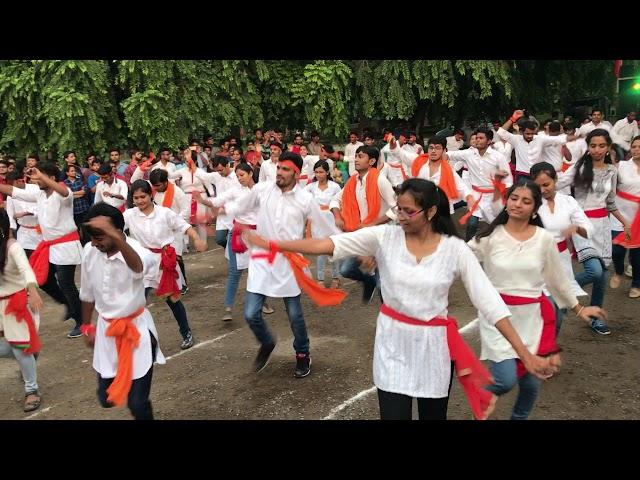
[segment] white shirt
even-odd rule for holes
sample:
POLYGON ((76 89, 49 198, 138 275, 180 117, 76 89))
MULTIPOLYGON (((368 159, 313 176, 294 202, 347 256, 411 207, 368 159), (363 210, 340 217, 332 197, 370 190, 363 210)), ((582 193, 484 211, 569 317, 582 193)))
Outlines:
POLYGON ((307 178, 306 180, 311 180, 315 177, 314 170, 314 166, 319 160, 319 156, 315 155, 307 154, 303 159, 303 167, 301 171, 301 177, 306 176, 307 178))
MULTIPOLYGON (((483 314, 482 318, 492 325, 510 314, 508 309, 488 280, 478 262, 462 240, 454 237, 443 236, 435 252, 417 262, 406 246, 405 234, 399 225, 381 225, 330 237, 335 246, 333 260, 359 255, 375 256, 380 275, 382 293, 385 303, 391 308, 410 317, 426 321, 438 316, 447 318, 449 290, 456 279, 461 278, 472 302, 483 314)), ((377 319, 373 366, 374 383, 380 389, 413 397, 440 398, 447 396, 451 374, 451 360, 447 342, 446 327, 427 327, 404 324, 379 312, 377 319)))
MULTIPOLYGON (((539 298, 546 284, 559 308, 570 308, 575 306, 578 302, 572 291, 569 280, 562 266, 555 239, 551 233, 542 228, 536 227, 536 232, 531 238, 523 242, 517 240, 506 231, 503 225, 499 225, 490 236, 481 238, 479 242, 474 239, 467 242, 482 264, 491 283, 500 293, 531 298, 539 298)), ((511 316, 510 321, 529 351, 536 355, 539 345, 543 324, 539 303, 523 305, 510 305, 511 316)), ((497 362, 518 357, 511 345, 491 322, 483 321, 483 313, 479 311, 482 351, 481 358, 497 362)))
POLYGON ((115 177, 111 185, 109 185, 103 181, 99 181, 96 185, 95 197, 94 198, 94 203, 104 202, 117 208, 119 208, 126 203, 126 199, 128 195, 128 188, 127 183, 117 178, 115 177), (125 199, 118 199, 111 196, 103 196, 103 192, 108 192, 112 195, 120 195, 125 199))
POLYGON ((423 148, 422 146, 417 143, 416 143, 412 145, 408 143, 407 143, 401 148, 404 150, 415 155, 419 155, 423 153, 424 153, 423 148))
MULTIPOLYGON (((151 171, 157 169, 161 169, 167 171, 168 173, 172 173, 175 172, 176 168, 175 164, 169 161, 168 161, 166 165, 165 165, 160 161, 159 161, 151 167, 151 171)), ((132 177, 132 183, 133 181, 133 175, 132 177)))
POLYGON ((496 135, 495 137, 497 140, 492 143, 491 148, 492 148, 500 153, 505 156, 505 160, 508 165, 511 161, 511 154, 513 150, 513 146, 509 143, 502 140, 496 135))
POLYGON ((277 171, 277 166, 275 162, 270 158, 269 160, 263 161, 260 168, 259 177, 259 182, 263 182, 267 181, 275 183, 276 179, 277 171))
MULTIPOLYGON (((20 244, 16 241, 12 240, 7 249, 7 254, 4 272, 0 272, 0 297, 5 297, 13 294, 30 286, 37 286, 37 280, 24 251, 20 244)), ((5 317, 4 308, 3 307, 0 317, 5 317)))
MULTIPOLYGON (((31 250, 35 250, 42 239, 42 235, 37 232, 35 228, 28 228, 38 226, 37 209, 37 203, 24 201, 11 196, 6 197, 6 208, 10 221, 10 228, 15 229, 20 226, 17 232, 17 241, 24 249, 31 250), (15 219, 14 216, 17 213, 23 213, 28 212, 34 214, 15 219)), ((26 184, 25 189, 36 193, 40 190, 38 186, 34 184, 26 184)))
POLYGON ((638 127, 638 124, 635 120, 629 123, 626 117, 615 123, 611 132, 613 142, 619 144, 624 150, 629 150, 632 139, 636 136, 640 135, 640 131, 638 127))
MULTIPOLYGON (((640 196, 640 176, 636 163, 632 160, 618 162, 618 167, 617 186, 617 190, 625 192, 635 196, 640 196)), ((640 206, 637 202, 631 201, 616 195, 616 204, 620 212, 629 223, 632 223, 640 206)), ((611 229, 615 231, 623 231, 624 228, 617 218, 611 216, 611 229)))
POLYGON ((597 128, 600 129, 604 129, 609 132, 611 132, 612 128, 610 124, 607 122, 602 121, 596 125, 591 121, 581 126, 575 134, 581 137, 585 137, 593 130, 597 128))
POLYGON ((380 174, 383 175, 388 179, 392 186, 397 186, 403 183, 405 179, 404 174, 407 178, 411 178, 411 167, 417 156, 417 155, 396 145, 392 150, 389 143, 382 148, 385 158, 385 162, 380 174))
MULTIPOLYGON (((454 199, 449 199, 450 207, 450 213, 454 213, 454 209, 453 205, 459 201, 467 198, 472 192, 467 186, 459 175, 455 172, 453 172, 454 179, 458 196, 454 199)), ((441 170, 442 160, 440 160, 438 167, 433 176, 430 175, 430 162, 425 163, 420 170, 416 178, 421 178, 432 182, 439 186, 441 178, 441 170)))
MULTIPOLYGON (((160 249, 167 245, 171 245, 174 241, 177 234, 184 234, 191 226, 182 217, 166 207, 155 205, 153 211, 147 216, 136 207, 126 210, 123 214, 125 223, 125 229, 129 229, 130 235, 136 239, 144 248, 149 248, 160 249)), ((145 275, 145 287, 157 288, 161 275, 161 273, 159 261, 156 267, 148 271, 145 275)), ((176 265, 180 280, 179 287, 183 278, 178 265, 176 265)), ((160 254, 156 255, 160 258, 160 254)))
MULTIPOLYGON (((390 210, 396 203, 396 197, 393 188, 387 179, 380 173, 378 176, 378 189, 381 197, 380 208, 377 221, 386 216, 391 219, 395 220, 395 214, 390 210)), ((360 221, 364 220, 368 215, 368 205, 366 197, 366 183, 369 176, 369 171, 361 179, 359 175, 355 177, 356 183, 356 200, 358 204, 360 215, 360 221)), ((344 188, 333 197, 330 203, 330 209, 337 208, 342 210, 344 188)))
MULTIPOLYGON (((261 182, 252 188, 250 193, 231 203, 225 205, 226 213, 236 218, 246 212, 257 209, 257 233, 266 238, 274 240, 300 240, 303 236, 306 220, 309 219, 319 227, 322 239, 336 232, 335 226, 330 225, 322 214, 311 194, 301 188, 296 184, 291 191, 284 192, 273 182, 261 182)), ((277 254, 273 264, 269 264, 267 260, 250 258, 247 285, 247 291, 275 298, 294 297, 301 293, 288 260, 281 254, 277 254)), ((252 248, 251 253, 268 253, 262 249, 252 248)))
MULTIPOLYGON (((309 184, 305 188, 305 190, 312 194, 322 213, 327 219, 328 223, 335 225, 335 218, 329 207, 331 201, 334 196, 338 194, 341 190, 340 186, 335 182, 329 180, 327 183, 327 187, 324 191, 319 188, 319 182, 315 181, 309 184)), ((321 238, 318 236, 322 233, 317 230, 312 221, 311 226, 311 233, 313 238, 321 238)))
MULTIPOLYGON (((13 187, 12 196, 19 200, 37 203, 36 212, 44 240, 54 240, 77 230, 73 215, 73 193, 67 186, 68 196, 64 197, 54 191, 48 198, 44 190, 22 189, 13 187)), ((50 246, 50 253, 49 262, 55 265, 77 265, 81 263, 82 249, 79 239, 69 242, 50 246)))
MULTIPOLYGON (((209 182, 216 186, 216 196, 220 195, 231 189, 239 189, 241 186, 234 171, 231 171, 228 176, 224 177, 219 172, 211 172, 197 171, 196 174, 202 179, 203 183, 209 182)), ((230 230, 233 226, 233 218, 225 213, 223 214, 218 214, 216 221, 216 230, 230 230)))
POLYGON ((454 136, 446 137, 447 143, 447 151, 455 151, 459 150, 463 147, 464 143, 464 140, 457 140, 455 136, 454 134, 454 136))
MULTIPOLYGON (((240 188, 229 189, 220 195, 208 200, 211 206, 218 208, 224 206, 228 203, 236 202, 251 192, 251 188, 240 185, 240 188)), ((245 225, 257 225, 257 209, 254 210, 250 210, 236 216, 235 219, 238 223, 245 225)), ((231 217, 233 222, 234 217, 231 217)))
POLYGON ((567 135, 563 134, 556 136, 547 136, 535 135, 530 142, 525 142, 523 135, 515 135, 505 130, 501 127, 498 131, 500 138, 508 142, 514 147, 516 154, 516 170, 521 172, 528 173, 533 165, 541 161, 540 157, 543 147, 550 145, 562 145, 566 143, 567 135))
MULTIPOLYGON (((355 159, 356 151, 359 147, 364 145, 362 142, 358 141, 354 144, 349 142, 345 147, 344 154, 344 160, 348 162, 348 171, 350 176, 356 173, 355 166, 355 159)), ((330 171, 332 171, 332 165, 331 167, 330 171)))
MULTIPOLYGON (((142 247, 135 239, 127 238, 127 242, 138 254, 143 264, 143 272, 136 273, 128 267, 121 252, 110 257, 87 243, 84 248, 81 270, 81 286, 79 294, 82 301, 94 303, 98 314, 96 329, 96 339, 93 358, 93 368, 104 378, 114 378, 117 372, 118 358, 115 337, 106 337, 106 331, 109 326, 107 319, 121 318, 130 315, 146 304, 143 278, 149 271, 158 270, 159 256, 142 247)), ((158 340, 158 335, 150 312, 145 308, 144 312, 132 321, 140 333, 139 345, 133 350, 133 379, 142 378, 153 364, 150 331, 158 340)), ((157 362, 164 365, 165 361, 158 344, 156 354, 157 362)))
MULTIPOLYGON (((554 166, 556 171, 561 171, 563 163, 564 157, 562 151, 562 145, 547 145, 542 148, 540 159, 541 162, 547 162, 554 166)), ((547 135, 549 137, 553 136, 547 135)))

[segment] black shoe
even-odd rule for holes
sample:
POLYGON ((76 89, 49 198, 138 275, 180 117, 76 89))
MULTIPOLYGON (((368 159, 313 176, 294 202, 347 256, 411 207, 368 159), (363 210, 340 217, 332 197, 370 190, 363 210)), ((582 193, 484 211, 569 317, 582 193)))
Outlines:
POLYGON ((369 305, 373 298, 375 294, 377 287, 375 282, 371 283, 373 284, 365 283, 364 284, 364 285, 362 297, 362 303, 365 305, 369 305))
POLYGON ((296 367, 293 375, 297 378, 301 378, 305 377, 310 374, 310 367, 311 361, 309 353, 296 353, 296 367))
POLYGON ((254 369, 256 373, 260 372, 266 367, 269 362, 271 354, 275 347, 275 343, 270 344, 262 345, 261 346, 254 361, 254 369))
POLYGON ((182 343, 181 344, 180 348, 183 350, 189 349, 189 348, 193 347, 194 343, 194 340, 191 332, 188 332, 187 336, 184 338, 182 343))
POLYGON ((186 285, 182 287, 181 293, 182 295, 186 295, 189 290, 189 287, 186 285))
POLYGON ((67 334, 67 338, 78 338, 82 336, 79 325, 77 325, 67 334))

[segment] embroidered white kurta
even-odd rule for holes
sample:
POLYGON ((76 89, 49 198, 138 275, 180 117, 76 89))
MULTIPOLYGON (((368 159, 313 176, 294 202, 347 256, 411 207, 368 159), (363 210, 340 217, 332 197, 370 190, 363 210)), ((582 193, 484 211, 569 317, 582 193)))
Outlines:
MULTIPOLYGON (((313 182, 306 186, 305 190, 312 194, 322 213, 326 218, 328 223, 335 225, 335 219, 333 214, 329 209, 330 202, 341 190, 340 186, 336 183, 332 181, 328 181, 326 190, 320 190, 318 182, 313 182)), ((315 226, 312 221, 311 226, 311 233, 313 238, 322 238, 318 235, 322 234, 315 226)))
MULTIPOLYGON (((640 196, 640 175, 638 165, 632 160, 618 162, 617 191, 625 192, 635 196, 640 196)), ((630 224, 632 224, 640 205, 636 202, 628 200, 616 195, 616 204, 620 212, 630 224)), ((611 219, 611 231, 622 231, 625 229, 618 219, 612 216, 611 219)))
MULTIPOLYGON (((114 378, 117 372, 118 358, 115 337, 106 337, 106 331, 109 326, 108 320, 128 316, 146 305, 144 278, 151 272, 158 270, 159 256, 142 247, 138 241, 127 237, 127 242, 138 254, 143 264, 143 272, 136 273, 128 267, 121 252, 109 257, 87 243, 85 247, 81 270, 81 278, 80 299, 85 302, 95 303, 95 308, 98 313, 93 361, 93 368, 104 378, 114 378)), ((153 364, 150 332, 158 341, 158 334, 151 313, 145 308, 144 312, 132 321, 140 334, 139 345, 133 350, 133 380, 143 377, 153 364)), ((158 342, 156 353, 156 362, 160 364, 166 363, 158 342)))
MULTIPOLYGON (((453 282, 460 277, 472 302, 482 313, 482 318, 492 325, 510 315, 509 310, 490 283, 473 254, 459 238, 443 236, 435 252, 418 261, 407 249, 404 230, 398 225, 381 225, 330 237, 335 244, 333 260, 359 255, 375 256, 379 269, 382 293, 385 303, 391 308, 410 317, 427 321, 435 317, 448 317, 448 293, 453 282)), ((423 398, 442 398, 448 395, 451 372, 451 360, 447 342, 446 327, 416 326, 402 323, 379 312, 377 319, 373 365, 373 378, 375 386, 385 391, 423 398)))

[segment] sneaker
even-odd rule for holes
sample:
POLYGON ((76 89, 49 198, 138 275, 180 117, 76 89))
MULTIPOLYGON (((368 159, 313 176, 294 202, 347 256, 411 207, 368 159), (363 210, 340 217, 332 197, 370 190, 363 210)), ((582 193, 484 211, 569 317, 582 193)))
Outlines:
POLYGON ((311 361, 309 353, 296 353, 296 367, 294 373, 294 378, 301 378, 305 377, 310 374, 310 367, 311 361))
POLYGON ((266 367, 269 362, 271 354, 275 347, 275 343, 270 344, 262 345, 261 346, 254 361, 254 371, 257 373, 261 371, 266 367))
POLYGON ((77 338, 82 336, 82 334, 78 325, 77 325, 67 334, 67 338, 77 338))
POLYGON ((615 289, 616 289, 620 286, 621 282, 621 278, 619 275, 615 274, 610 278, 609 284, 610 288, 615 289))
POLYGON ((189 348, 193 347, 194 343, 194 340, 191 332, 188 332, 187 336, 184 338, 181 344, 180 348, 183 350, 189 349, 189 348))
POLYGON ((189 288, 186 284, 185 287, 184 285, 181 291, 181 295, 186 295, 189 290, 189 288))
POLYGON ((230 321, 233 319, 232 315, 232 311, 231 307, 225 307, 225 313, 222 318, 223 321, 230 321))
POLYGON ((265 314, 273 314, 275 310, 269 306, 265 304, 262 308, 262 313, 265 314))
POLYGON ((373 298, 377 289, 377 287, 374 282, 374 284, 372 285, 365 284, 363 289, 362 300, 363 305, 369 305, 373 298))
POLYGON ((625 270, 625 275, 628 277, 632 277, 633 275, 632 270, 632 266, 630 265, 628 265, 625 270))
POLYGON ((595 318, 597 319, 592 319, 591 324, 591 328, 596 332, 602 335, 608 335, 611 333, 609 328, 602 320, 595 318))
POLYGON ((628 295, 629 298, 639 298, 640 296, 640 288, 632 287, 629 292, 628 295))

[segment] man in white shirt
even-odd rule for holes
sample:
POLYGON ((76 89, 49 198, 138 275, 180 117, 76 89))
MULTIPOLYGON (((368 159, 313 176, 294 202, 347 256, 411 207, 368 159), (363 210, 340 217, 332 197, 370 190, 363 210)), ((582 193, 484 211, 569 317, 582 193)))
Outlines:
POLYGON ((101 181, 96 184, 96 190, 94 199, 94 203, 104 202, 115 207, 122 212, 126 206, 126 201, 128 193, 128 187, 125 181, 116 178, 110 165, 102 165, 97 172, 101 179, 101 181))
MULTIPOLYGON (((307 220, 311 220, 315 228, 319 228, 324 238, 338 232, 321 211, 312 194, 297 185, 297 180, 304 162, 300 156, 291 152, 284 152, 278 159, 276 182, 260 182, 246 195, 224 206, 224 210, 232 218, 257 208, 257 234, 273 240, 298 240, 302 238, 307 220)), ((262 315, 262 308, 266 297, 283 298, 294 338, 294 347, 296 354, 296 367, 294 373, 295 378, 306 377, 310 372, 309 340, 300 300, 301 289, 296 278, 291 264, 284 254, 274 251, 257 251, 253 248, 249 264, 244 314, 250 328, 261 345, 254 363, 256 373, 265 368, 277 341, 267 327, 262 315)))
MULTIPOLYGON (((37 217, 37 202, 28 202, 9 196, 6 200, 6 208, 10 221, 10 227, 14 232, 17 242, 22 246, 28 258, 36 248, 38 244, 42 241, 42 237, 37 217)), ((22 172, 14 171, 7 174, 6 183, 14 187, 38 192, 40 188, 34 184, 26 184, 24 180, 24 176, 22 172)), ((57 299, 58 303, 65 303, 64 295, 57 299)))
POLYGON ((74 319, 76 324, 66 337, 75 338, 82 336, 79 329, 81 321, 80 302, 74 277, 76 266, 81 263, 82 250, 79 236, 73 215, 73 193, 67 186, 58 182, 59 170, 55 164, 43 164, 40 169, 34 168, 28 170, 29 177, 39 185, 39 191, 16 188, 9 185, 0 185, 0 193, 14 197, 19 200, 37 203, 36 212, 42 233, 43 240, 30 257, 30 262, 42 289, 59 302, 64 295, 67 310, 66 319, 74 319))
POLYGON ((88 346, 93 347, 93 367, 98 374, 98 398, 102 407, 107 408, 126 404, 135 420, 153 420, 153 413, 149 397, 152 380, 154 362, 164 364, 165 360, 158 346, 158 335, 150 312, 145 308, 144 275, 152 270, 159 257, 143 247, 135 240, 124 235, 124 221, 122 213, 106 203, 95 204, 89 211, 84 227, 90 235, 91 242, 85 245, 81 271, 81 291, 83 323, 82 328, 88 346), (98 312, 97 325, 91 323, 94 309, 98 312))
POLYGON ((263 161, 260 167, 259 178, 259 182, 275 182, 277 173, 277 163, 282 152, 282 145, 276 141, 270 142, 270 147, 271 155, 269 159, 265 161, 263 161))
POLYGON ((415 132, 409 132, 409 137, 408 142, 401 147, 405 150, 416 155, 420 155, 420 154, 424 153, 423 146, 417 143, 417 137, 415 132))
POLYGON ((597 109, 593 109, 591 115, 591 121, 581 126, 576 133, 579 137, 586 137, 593 129, 599 128, 604 129, 610 132, 612 128, 608 122, 603 122, 603 115, 601 110, 597 109))
POLYGON ((636 119, 636 112, 632 111, 627 114, 626 117, 617 121, 613 127, 611 134, 613 142, 620 146, 624 150, 624 154, 628 153, 633 138, 640 135, 640 133, 636 119))
POLYGON ((344 151, 344 158, 347 163, 348 161, 349 171, 349 175, 353 175, 355 173, 355 169, 354 164, 356 151, 360 146, 365 145, 359 141, 359 137, 357 132, 353 131, 349 135, 349 143, 346 144, 344 151))
MULTIPOLYGON (((151 169, 152 171, 156 169, 161 169, 166 171, 170 174, 176 171, 176 165, 170 161, 171 159, 171 149, 164 147, 159 150, 158 155, 158 161, 152 164, 151 169)), ((135 181, 132 175, 132 182, 135 181)))
POLYGON ((456 151, 462 149, 464 143, 465 135, 463 130, 457 127, 454 131, 454 136, 446 137, 447 143, 447 151, 456 151))
POLYGON ((544 136, 536 135, 537 127, 536 123, 530 120, 522 122, 523 135, 516 135, 512 134, 507 130, 523 116, 523 110, 515 110, 511 118, 507 120, 499 130, 499 137, 513 145, 516 155, 515 182, 522 176, 528 177, 530 169, 534 164, 540 162, 541 153, 543 148, 550 145, 555 145, 562 146, 576 137, 563 134, 556 136, 544 136))
MULTIPOLYGON (((554 166, 555 170, 559 173, 561 171, 564 159, 565 145, 555 145, 547 145, 541 149, 541 162, 546 162, 554 166)), ((547 126, 547 136, 556 137, 562 133, 562 125, 557 121, 551 121, 547 126)))

